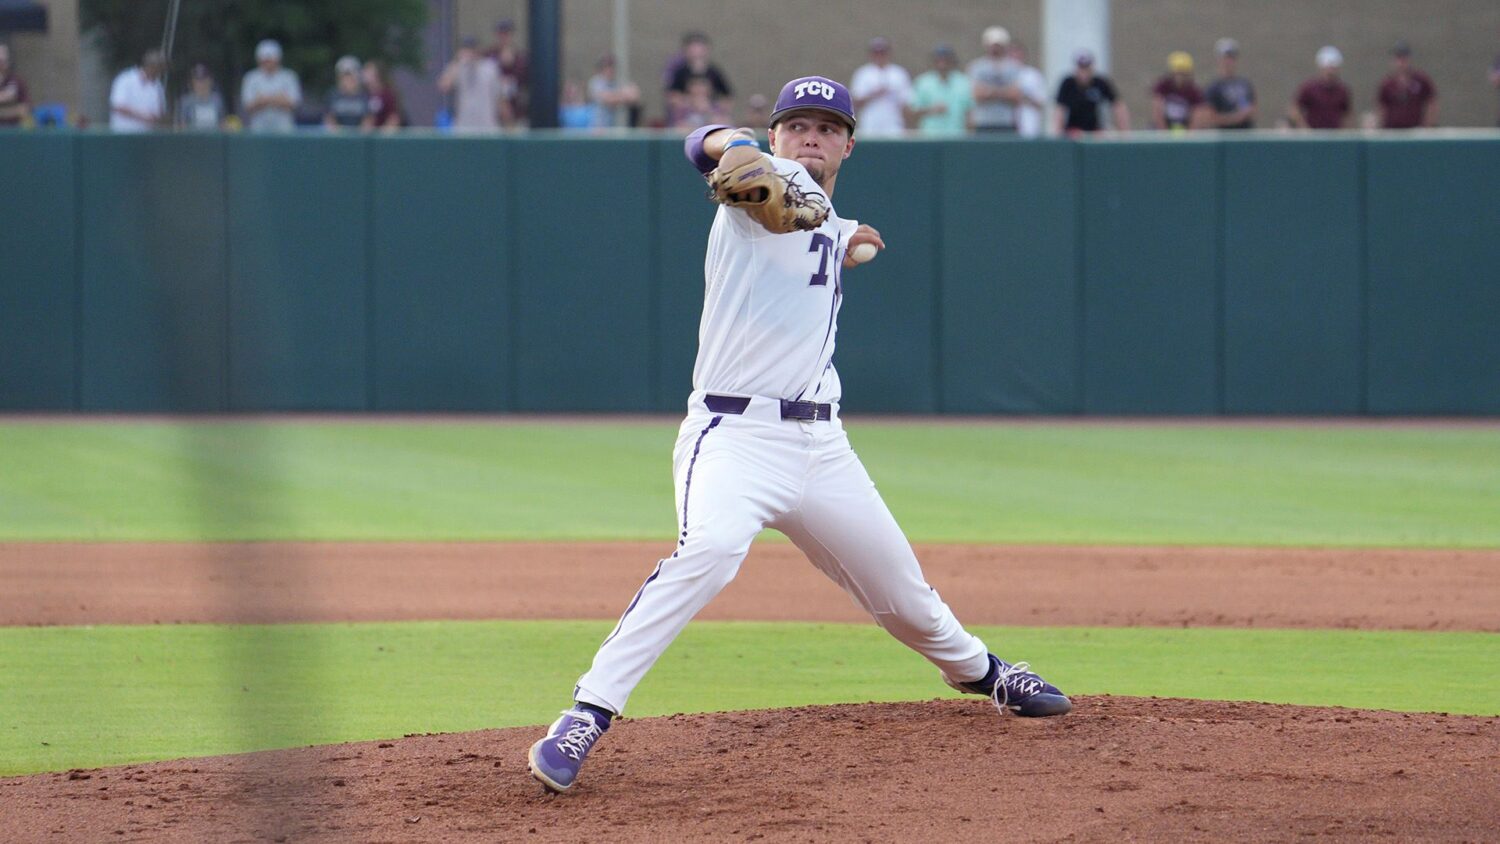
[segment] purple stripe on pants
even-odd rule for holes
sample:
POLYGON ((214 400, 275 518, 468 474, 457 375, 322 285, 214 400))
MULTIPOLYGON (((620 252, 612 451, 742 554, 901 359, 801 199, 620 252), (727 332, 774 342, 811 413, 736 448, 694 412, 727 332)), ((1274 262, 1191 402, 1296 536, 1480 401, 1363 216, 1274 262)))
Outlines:
MULTIPOLYGON (((688 505, 693 469, 700 451, 702 443, 707 434, 722 421, 723 416, 715 416, 699 435, 690 460, 684 484, 683 513, 683 528, 679 542, 679 547, 684 544, 687 533, 687 521, 688 505)), ((619 634, 626 618, 637 606, 646 587, 660 575, 661 567, 665 560, 660 560, 653 572, 643 583, 622 615, 615 629, 600 647, 608 643, 619 634)), ((674 551, 670 558, 675 558, 678 552, 674 551)))

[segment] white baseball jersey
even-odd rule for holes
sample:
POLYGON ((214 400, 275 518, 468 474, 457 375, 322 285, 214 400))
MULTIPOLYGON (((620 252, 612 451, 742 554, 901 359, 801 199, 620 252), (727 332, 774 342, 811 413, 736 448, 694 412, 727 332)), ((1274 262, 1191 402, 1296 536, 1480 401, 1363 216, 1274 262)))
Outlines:
MULTIPOLYGON (((985 644, 965 630, 924 577, 912 549, 847 440, 838 411, 840 384, 831 362, 842 293, 841 263, 857 224, 832 214, 816 231, 771 234, 741 210, 721 206, 710 233, 705 264, 705 300, 692 396, 672 455, 678 534, 676 550, 656 565, 574 689, 575 700, 622 713, 632 691, 691 618, 733 579, 756 536, 768 526, 785 534, 884 629, 931 661, 949 679, 966 682, 985 676, 990 664, 985 644), (781 402, 786 399, 829 403, 831 412, 815 421, 784 417, 781 402), (723 402, 725 395, 748 400, 723 402)), ((775 167, 807 191, 823 194, 800 163, 774 158, 775 167)), ((704 166, 689 140, 689 156, 702 171, 704 166)))
MULTIPOLYGON (((859 223, 838 218, 830 203, 829 218, 815 231, 779 235, 768 232, 743 210, 721 205, 710 232, 705 262, 705 302, 700 324, 698 353, 693 376, 694 389, 712 393, 752 395, 830 403, 839 401, 841 388, 833 362, 837 316, 842 298, 841 268, 848 241, 859 223)), ((805 192, 828 198, 799 162, 772 157, 777 172, 785 174, 805 192)))

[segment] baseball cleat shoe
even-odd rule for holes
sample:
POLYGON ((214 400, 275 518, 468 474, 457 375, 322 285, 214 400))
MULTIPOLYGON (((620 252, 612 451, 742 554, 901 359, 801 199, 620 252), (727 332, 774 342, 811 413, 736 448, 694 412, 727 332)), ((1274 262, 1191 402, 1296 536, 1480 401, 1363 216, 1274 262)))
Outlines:
POLYGON ((988 696, 1002 713, 1009 711, 1024 717, 1041 717, 1062 715, 1072 711, 1071 701, 1058 689, 1030 670, 1027 662, 1009 664, 990 654, 990 672, 980 681, 961 683, 944 678, 948 684, 959 691, 988 696))
POLYGON ((562 711, 562 717, 553 723, 547 735, 532 746, 529 753, 529 769, 533 777, 553 792, 562 793, 573 786, 584 760, 596 741, 609 728, 609 720, 578 707, 562 711))

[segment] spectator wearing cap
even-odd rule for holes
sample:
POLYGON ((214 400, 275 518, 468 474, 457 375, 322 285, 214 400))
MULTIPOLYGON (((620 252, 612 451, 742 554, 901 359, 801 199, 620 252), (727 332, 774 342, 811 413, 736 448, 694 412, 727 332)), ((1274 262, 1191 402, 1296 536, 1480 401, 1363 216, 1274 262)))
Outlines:
POLYGON ((1168 73, 1159 80, 1152 89, 1153 114, 1152 119, 1153 128, 1166 131, 1183 132, 1198 126, 1201 121, 1199 110, 1204 102, 1204 96, 1193 79, 1194 63, 1191 55, 1183 51, 1175 51, 1168 55, 1168 73))
POLYGON ((110 127, 114 132, 128 133, 147 132, 161 125, 166 116, 165 94, 161 78, 165 63, 162 52, 151 49, 144 54, 140 65, 121 72, 112 83, 110 97, 110 127))
POLYGON ((992 26, 984 30, 981 40, 985 53, 970 63, 968 70, 975 105, 972 111, 972 125, 975 131, 983 133, 1015 133, 1018 129, 1017 106, 1022 102, 1022 94, 1017 84, 1021 66, 1007 53, 1012 41, 1008 30, 999 26, 992 26))
POLYGON ((911 97, 912 89, 911 77, 905 68, 891 61, 891 43, 885 37, 875 37, 868 43, 869 62, 855 70, 849 87, 861 133, 864 137, 899 136, 905 132, 905 109, 911 97))
POLYGON ((190 73, 190 90, 178 100, 175 125, 180 129, 197 130, 215 130, 221 127, 227 114, 221 93, 216 89, 213 76, 206 65, 200 63, 194 65, 190 73))
POLYGON ((1077 52, 1074 58, 1075 72, 1060 83, 1055 102, 1058 107, 1054 114, 1056 134, 1070 136, 1098 132, 1104 128, 1102 117, 1105 102, 1110 104, 1110 115, 1115 131, 1129 132, 1130 119, 1127 107, 1119 98, 1115 87, 1109 79, 1095 71, 1096 60, 1092 51, 1085 49, 1077 52))
POLYGON ((330 92, 324 117, 324 125, 329 131, 359 129, 368 129, 373 126, 374 116, 370 109, 370 100, 361 80, 362 65, 358 58, 351 55, 344 55, 335 64, 336 80, 335 88, 330 92))
POLYGON ((453 130, 460 133, 493 132, 513 122, 508 114, 512 92, 496 61, 480 53, 478 39, 466 36, 462 41, 456 55, 439 76, 438 87, 441 92, 454 98, 453 130))
POLYGON ((1254 87, 1248 79, 1238 75, 1237 64, 1240 48, 1238 42, 1231 38, 1220 38, 1215 45, 1215 51, 1218 57, 1219 77, 1205 90, 1205 98, 1211 108, 1206 112, 1206 125, 1221 129, 1249 129, 1253 127, 1257 109, 1254 87))
POLYGON ((257 67, 244 75, 241 88, 240 106, 245 116, 246 127, 250 132, 265 133, 291 132, 294 128, 293 112, 302 102, 301 86, 296 73, 282 66, 282 48, 276 40, 267 39, 260 41, 256 48, 257 67))
POLYGON ((971 82, 965 73, 957 69, 956 51, 949 44, 939 44, 931 54, 932 68, 918 76, 914 83, 907 113, 922 136, 935 137, 960 135, 966 132, 973 102, 971 82))
POLYGON ((1392 51, 1392 72, 1383 81, 1379 89, 1378 102, 1381 129, 1409 129, 1436 125, 1437 93, 1432 80, 1422 71, 1413 67, 1410 60, 1411 50, 1406 41, 1397 41, 1392 51))
POLYGON ((22 125, 30 118, 30 100, 24 79, 17 75, 11 62, 9 45, 0 43, 0 126, 11 127, 22 125))
POLYGON ((639 87, 632 82, 619 80, 616 58, 611 54, 606 54, 597 61, 595 74, 587 81, 588 100, 596 107, 599 126, 606 128, 621 128, 633 126, 640 97, 639 87))
POLYGON ((526 113, 529 84, 529 56, 516 42, 515 23, 510 19, 503 19, 497 22, 495 29, 495 41, 484 54, 495 61, 509 91, 507 107, 501 112, 502 122, 508 127, 520 121, 526 113))
POLYGON ((1044 130, 1044 111, 1049 100, 1048 84, 1041 70, 1030 65, 1025 44, 1019 40, 1012 40, 1007 52, 1018 68, 1015 86, 1021 97, 1017 105, 1017 134, 1025 139, 1040 137, 1044 130))
POLYGON ((732 111, 732 90, 724 73, 711 59, 712 42, 706 34, 699 32, 687 32, 682 39, 681 59, 672 70, 666 86, 666 97, 668 109, 668 123, 675 125, 681 122, 681 113, 687 105, 689 83, 696 77, 706 78, 711 86, 715 110, 732 111))
POLYGON ((1300 86, 1289 110, 1291 121, 1294 126, 1313 129, 1333 130, 1347 128, 1352 109, 1352 96, 1349 88, 1340 77, 1340 70, 1343 63, 1342 53, 1335 47, 1330 45, 1320 48, 1314 58, 1319 72, 1300 86))

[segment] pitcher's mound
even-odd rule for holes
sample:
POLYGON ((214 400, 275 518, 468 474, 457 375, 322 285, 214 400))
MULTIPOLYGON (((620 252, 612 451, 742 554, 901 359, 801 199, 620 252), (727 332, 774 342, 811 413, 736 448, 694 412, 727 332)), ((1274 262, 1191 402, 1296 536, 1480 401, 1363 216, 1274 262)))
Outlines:
POLYGON ((0 780, 0 807, 10 841, 669 841, 1290 840, 1313 836, 1349 840, 1493 840, 1500 823, 1500 719, 1163 699, 1080 697, 1069 716, 1036 720, 1000 716, 980 699, 818 707, 620 721, 598 745, 576 789, 563 796, 546 795, 525 771, 525 753, 540 727, 429 736, 0 780))

